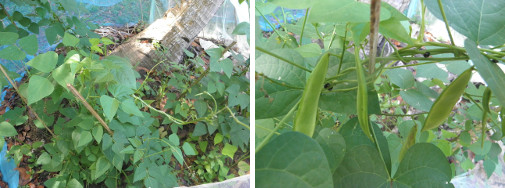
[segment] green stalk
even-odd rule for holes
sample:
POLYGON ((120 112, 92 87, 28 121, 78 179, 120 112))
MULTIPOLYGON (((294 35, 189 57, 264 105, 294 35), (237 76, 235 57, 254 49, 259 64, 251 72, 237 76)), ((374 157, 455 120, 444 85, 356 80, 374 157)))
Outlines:
POLYGON ((289 64, 299 68, 303 70, 308 72, 312 72, 312 71, 295 63, 284 58, 273 53, 272 52, 257 46, 256 45, 256 50, 257 50, 269 55, 281 60, 289 64))
POLYGON ((452 45, 455 46, 455 43, 450 30, 449 24, 447 20, 446 16, 441 0, 438 0, 438 4, 444 21, 445 23, 446 29, 449 35, 450 39, 452 45))
POLYGON ((292 108, 283 118, 277 125, 273 131, 269 133, 261 143, 256 147, 255 152, 256 153, 262 149, 269 141, 274 134, 281 128, 282 128, 285 122, 287 121, 288 117, 291 117, 297 108, 300 102, 299 100, 292 108))
POLYGON ((306 24, 307 18, 308 16, 309 8, 306 9, 305 17, 303 22, 302 29, 300 36, 300 39, 299 46, 303 45, 302 44, 304 31, 306 24))
POLYGON ((342 45, 343 47, 340 59, 340 61, 337 74, 340 74, 341 68, 343 63, 343 59, 345 54, 346 49, 345 42, 346 44, 347 35, 348 29, 347 31, 348 24, 347 22, 345 29, 345 33, 344 36, 343 45, 342 45))

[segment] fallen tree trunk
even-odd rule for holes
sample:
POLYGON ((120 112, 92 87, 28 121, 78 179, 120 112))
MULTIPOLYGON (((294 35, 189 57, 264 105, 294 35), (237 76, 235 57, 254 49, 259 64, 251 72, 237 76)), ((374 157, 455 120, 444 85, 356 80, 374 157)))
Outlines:
POLYGON ((179 6, 169 9, 162 18, 158 19, 150 25, 142 32, 131 38, 113 51, 111 55, 117 55, 129 59, 132 64, 150 69, 158 62, 162 60, 167 60, 170 62, 179 62, 182 58, 183 50, 189 47, 190 43, 207 24, 225 0, 188 0, 182 2, 179 6), (157 52, 158 44, 164 49, 163 53, 157 52))

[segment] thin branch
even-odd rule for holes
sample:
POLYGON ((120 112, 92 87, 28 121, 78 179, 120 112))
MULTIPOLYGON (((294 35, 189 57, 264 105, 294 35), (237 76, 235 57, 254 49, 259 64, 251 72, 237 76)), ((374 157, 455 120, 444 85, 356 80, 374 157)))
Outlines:
POLYGON ((8 75, 5 69, 0 64, 0 69, 9 82, 13 87, 16 91, 22 100, 27 106, 29 110, 29 111, 33 113, 37 120, 39 120, 48 132, 54 137, 55 137, 55 135, 49 128, 45 123, 38 115, 28 104, 27 100, 23 95, 22 97, 21 93, 16 85, 8 75))
POLYGON ((113 133, 105 122, 91 106, 76 89, 69 83, 68 82, 67 87, 75 97, 79 99, 84 105, 91 113, 102 125, 107 131, 110 135, 113 135, 113 133))

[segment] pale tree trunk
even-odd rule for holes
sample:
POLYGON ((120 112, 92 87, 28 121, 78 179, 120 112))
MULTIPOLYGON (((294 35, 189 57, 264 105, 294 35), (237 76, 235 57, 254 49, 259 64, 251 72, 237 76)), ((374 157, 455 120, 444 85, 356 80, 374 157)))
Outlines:
POLYGON ((142 32, 131 38, 113 51, 111 55, 117 55, 123 57, 128 58, 133 65, 138 65, 150 69, 161 60, 167 60, 171 62, 179 62, 182 58, 183 50, 189 47, 190 43, 207 24, 225 0, 183 0, 180 5, 167 11, 164 17, 157 20, 150 25, 142 32), (159 43, 165 51, 162 53, 156 50, 155 43, 159 43))

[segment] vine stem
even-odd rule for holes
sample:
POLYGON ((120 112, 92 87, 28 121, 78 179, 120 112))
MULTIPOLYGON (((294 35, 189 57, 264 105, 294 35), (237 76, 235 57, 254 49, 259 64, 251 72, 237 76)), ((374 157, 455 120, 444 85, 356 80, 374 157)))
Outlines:
POLYGON ((285 121, 287 121, 288 117, 291 117, 297 108, 300 102, 299 100, 286 115, 281 120, 277 125, 274 130, 270 132, 260 144, 256 147, 255 152, 256 153, 262 149, 269 141, 274 134, 281 128, 283 127, 285 121))
POLYGON ((84 98, 69 82, 67 85, 67 87, 75 97, 81 101, 81 102, 102 125, 107 131, 110 135, 113 135, 113 133, 105 122, 99 115, 84 98))
POLYGON ((444 21, 446 28, 447 31, 450 38, 450 40, 452 45, 455 46, 455 43, 452 35, 450 29, 448 21, 446 17, 446 16, 441 0, 438 0, 438 4, 444 21))
POLYGON ((260 51, 264 53, 274 57, 287 63, 301 69, 310 73, 311 71, 312 73, 312 71, 304 67, 297 64, 282 57, 267 50, 260 47, 256 46, 256 50, 260 51))
POLYGON ((299 46, 303 45, 302 44, 304 31, 306 25, 306 21, 308 16, 309 10, 309 8, 307 8, 305 13, 305 17, 303 23, 301 32, 300 37, 300 41, 299 46))
POLYGON ((0 64, 0 69, 5 77, 6 77, 9 82, 13 87, 18 94, 22 100, 27 106, 29 110, 29 111, 33 113, 37 120, 39 120, 48 132, 54 137, 56 137, 56 136, 49 128, 46 124, 38 115, 28 104, 27 100, 23 95, 22 97, 21 93, 16 85, 8 75, 5 69, 0 64))

